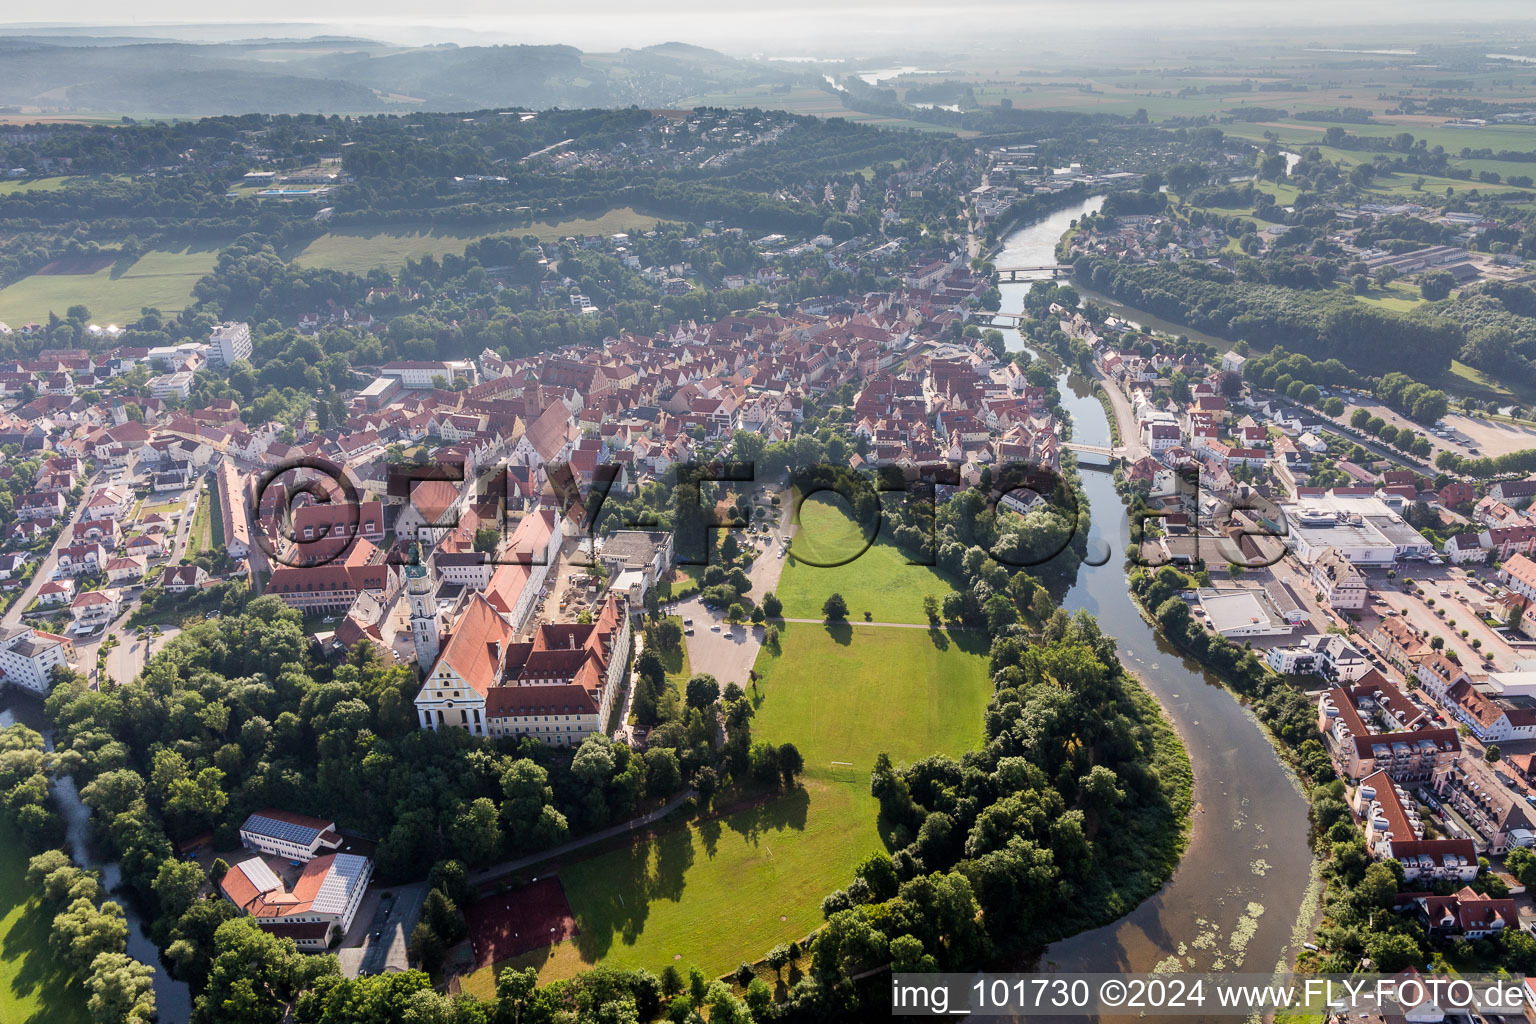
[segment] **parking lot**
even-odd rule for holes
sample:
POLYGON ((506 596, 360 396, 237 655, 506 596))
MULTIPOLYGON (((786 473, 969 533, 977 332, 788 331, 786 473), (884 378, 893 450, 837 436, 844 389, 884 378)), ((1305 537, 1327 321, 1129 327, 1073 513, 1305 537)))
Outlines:
POLYGON ((344 973, 351 977, 409 969, 407 949, 410 933, 417 923, 427 891, 426 882, 383 888, 376 885, 364 896, 351 930, 344 939, 338 954, 344 973))

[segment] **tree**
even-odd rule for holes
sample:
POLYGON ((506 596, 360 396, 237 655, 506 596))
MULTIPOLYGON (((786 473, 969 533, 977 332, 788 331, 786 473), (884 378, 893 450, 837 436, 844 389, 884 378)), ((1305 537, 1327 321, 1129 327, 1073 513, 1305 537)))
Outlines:
POLYGON ((669 617, 663 619, 654 626, 654 633, 658 645, 664 650, 676 650, 683 640, 683 632, 682 627, 676 619, 669 617))
POLYGON ((825 601, 822 609, 825 621, 829 624, 846 621, 848 613, 848 606, 840 593, 833 592, 825 601))
POLYGON ((1527 847, 1515 847, 1506 852, 1504 864, 1505 868, 1520 881, 1522 885, 1529 887, 1536 885, 1536 853, 1527 847))
POLYGON ((1401 933, 1376 933, 1371 935, 1366 944, 1366 950, 1379 973, 1395 973, 1410 965, 1423 962, 1423 951, 1419 943, 1409 935, 1401 933))
POLYGON ((123 953, 126 947, 127 927, 122 908, 115 902, 104 902, 99 909, 87 899, 81 898, 72 902, 69 908, 55 917, 50 938, 50 947, 55 956, 64 962, 75 975, 84 976, 98 955, 104 953, 123 953))
POLYGON ((765 958, 767 963, 777 974, 781 974, 783 968, 791 962, 789 947, 781 943, 768 951, 765 958))
POLYGON ((435 977, 440 971, 447 953, 447 945, 424 919, 416 925, 411 934, 408 945, 408 952, 423 971, 435 977))
POLYGON ((473 551, 488 554, 495 554, 499 547, 501 539, 501 532, 495 526, 486 526, 476 530, 473 540, 473 551))
POLYGON ((685 688, 685 698, 687 706, 702 710, 711 706, 720 698, 720 686, 713 676, 706 674, 696 674, 689 679, 685 688))
POLYGON ((761 602, 761 607, 765 615, 769 618, 779 618, 782 614, 783 607, 781 601, 774 592, 770 591, 763 595, 761 602))
POLYGON ((1501 748, 1496 744, 1490 744, 1485 747, 1484 760, 1488 763, 1497 763, 1501 758, 1501 748))
POLYGON ((748 984, 745 999, 748 1008, 754 1020, 765 1020, 767 1013, 773 1002, 772 988, 764 981, 754 977, 748 984))
POLYGON ((476 799, 453 819, 448 828, 448 838, 455 852, 471 864, 486 864, 495 857, 501 841, 501 831, 497 806, 490 798, 481 797, 476 799))
POLYGON ((1419 281, 1421 293, 1424 299, 1431 301, 1437 301, 1447 298, 1456 283, 1456 278, 1447 271, 1430 271, 1420 275, 1419 281))
POLYGON ((199 896, 206 879, 203 871, 197 863, 181 860, 168 860, 161 864, 153 885, 156 894, 160 901, 162 914, 169 919, 179 919, 199 896))
POLYGON ((153 988, 154 968, 118 952, 103 952, 92 961, 91 972, 86 984, 89 991, 88 1010, 94 1024, 145 1024, 154 1018, 156 1004, 153 988))
POLYGON ((935 594, 925 594, 923 600, 923 607, 925 615, 931 625, 937 624, 940 620, 940 612, 938 600, 935 594))
POLYGON ((467 934, 467 926, 463 915, 455 903, 440 888, 433 888, 429 892, 422 906, 421 918, 443 941, 447 945, 457 942, 467 934))
POLYGON ((784 784, 786 788, 793 787, 796 777, 803 773, 804 767, 803 757, 794 744, 787 742, 778 747, 778 761, 784 784))

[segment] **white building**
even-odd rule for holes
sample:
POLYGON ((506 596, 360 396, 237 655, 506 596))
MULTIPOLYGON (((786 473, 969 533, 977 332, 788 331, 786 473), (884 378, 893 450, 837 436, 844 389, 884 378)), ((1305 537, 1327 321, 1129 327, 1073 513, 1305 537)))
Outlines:
POLYGON ((146 383, 151 397, 162 400, 172 399, 186 400, 189 396, 194 374, 188 371, 180 371, 153 377, 146 383))
POLYGON ((1227 638, 1285 635, 1293 633, 1293 627, 1278 610, 1273 608, 1261 590, 1225 590, 1203 589, 1197 592, 1209 629, 1227 638))
POLYGON ((373 872, 372 859, 352 854, 339 853, 320 856, 307 862, 290 890, 263 857, 253 856, 232 865, 220 883, 221 892, 236 906, 254 918, 259 926, 281 937, 291 938, 300 949, 323 950, 350 929, 373 872))
POLYGON ((1351 563, 1358 566, 1388 566, 1401 559, 1426 559, 1434 553, 1432 544, 1408 524, 1396 510, 1383 499, 1372 496, 1330 495, 1310 496, 1300 501, 1280 505, 1288 545, 1309 565, 1327 548, 1335 548, 1351 563))
POLYGON ((1330 547, 1319 551, 1311 566, 1311 581, 1325 603, 1337 610, 1356 611, 1363 609, 1368 602, 1370 591, 1364 575, 1336 548, 1330 547))
POLYGON ((77 629, 82 631, 104 627, 117 618, 122 609, 121 591, 113 588, 80 592, 71 603, 71 613, 77 629))
POLYGON ((74 656, 74 643, 66 637, 34 629, 22 627, 13 629, 0 636, 0 685, 13 685, 44 695, 51 689, 53 669, 59 667, 68 668, 74 656))
POLYGON ((214 328, 209 338, 208 357, 211 366, 228 367, 238 360, 248 360, 253 352, 249 325, 245 323, 227 322, 214 328))
POLYGON ((313 859, 323 851, 336 851, 342 842, 333 821, 272 809, 266 809, 251 814, 241 826, 240 835, 242 845, 249 849, 295 861, 305 862, 313 859))

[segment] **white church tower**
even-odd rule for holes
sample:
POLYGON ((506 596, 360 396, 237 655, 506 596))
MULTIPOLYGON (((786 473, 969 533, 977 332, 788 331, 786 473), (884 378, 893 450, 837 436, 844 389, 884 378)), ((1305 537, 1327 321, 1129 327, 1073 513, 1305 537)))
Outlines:
POLYGON ((412 633, 419 666, 424 673, 430 672, 440 650, 440 630, 433 577, 427 566, 422 563, 419 545, 413 544, 411 561, 405 569, 407 595, 410 607, 412 633))

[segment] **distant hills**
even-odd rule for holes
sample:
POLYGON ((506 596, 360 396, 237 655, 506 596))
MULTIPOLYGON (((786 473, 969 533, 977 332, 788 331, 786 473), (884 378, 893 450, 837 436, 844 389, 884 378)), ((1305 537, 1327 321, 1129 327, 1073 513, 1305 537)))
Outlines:
POLYGON ((797 71, 739 59, 709 49, 675 42, 598 56, 562 45, 432 46, 410 49, 359 38, 258 39, 202 44, 108 35, 74 36, 27 34, 0 38, 0 106, 38 114, 97 113, 206 115, 248 113, 357 113, 473 109, 499 106, 564 107, 667 106, 686 96, 726 88, 791 81, 797 71))

